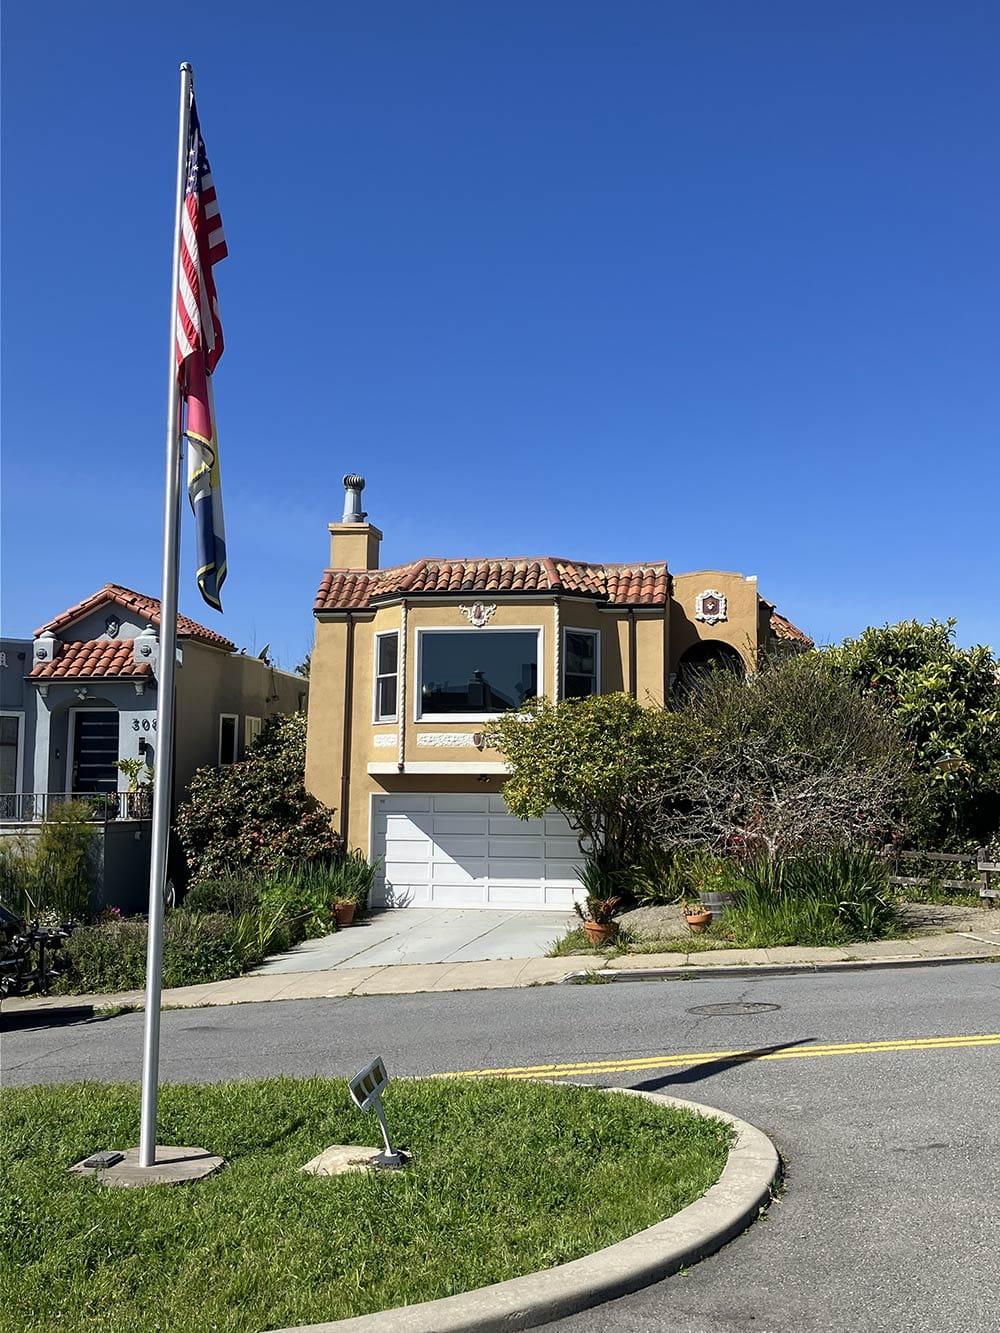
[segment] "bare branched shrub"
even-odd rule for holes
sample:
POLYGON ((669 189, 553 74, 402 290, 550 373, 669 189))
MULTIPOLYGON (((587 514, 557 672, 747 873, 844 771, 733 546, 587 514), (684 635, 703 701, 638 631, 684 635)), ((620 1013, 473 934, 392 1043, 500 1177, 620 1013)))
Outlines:
POLYGON ((657 820, 659 836, 670 845, 703 845, 738 854, 762 854, 772 858, 791 853, 883 844, 900 829, 900 810, 912 767, 912 750, 893 715, 829 670, 818 653, 801 658, 763 663, 760 671, 744 682, 722 671, 704 677, 685 707, 715 738, 713 747, 665 783, 657 820))

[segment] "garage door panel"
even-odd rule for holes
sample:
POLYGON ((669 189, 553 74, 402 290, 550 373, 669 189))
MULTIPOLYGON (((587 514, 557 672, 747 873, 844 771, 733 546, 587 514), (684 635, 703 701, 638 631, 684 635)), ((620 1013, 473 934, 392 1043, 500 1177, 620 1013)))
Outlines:
POLYGON ((561 837, 547 836, 545 840, 545 854, 548 861, 567 861, 577 865, 583 861, 576 838, 572 836, 565 836, 561 837))
POLYGON ((439 885, 467 885, 479 880, 485 881, 487 874, 487 859, 483 857, 475 859, 467 859, 461 862, 442 859, 433 861, 433 882, 435 889, 439 885))
POLYGON ((541 837, 520 839, 491 837, 488 841, 488 853, 491 858, 498 857, 531 857, 540 860, 544 857, 544 842, 541 837))
POLYGON ((385 858, 384 886, 376 886, 373 900, 402 905, 568 909, 583 892, 574 872, 582 857, 575 836, 562 816, 553 811, 543 819, 522 821, 510 814, 500 796, 464 794, 407 794, 376 797, 372 832, 374 854, 385 858))
POLYGON ((487 834, 487 821, 485 817, 478 817, 471 815, 443 815, 435 814, 433 821, 433 835, 436 840, 443 836, 454 835, 474 835, 481 838, 487 834))
POLYGON ((484 815, 488 812, 481 795, 452 794, 438 794, 433 797, 433 808, 436 813, 471 813, 484 815))
POLYGON ((431 824, 429 815, 422 819, 409 815, 390 814, 386 817, 385 826, 385 836, 390 841, 397 839, 405 839, 416 836, 422 840, 431 832, 431 824))
POLYGON ((481 882, 474 886, 456 886, 436 884, 433 891, 433 896, 431 905, 445 907, 485 907, 489 905, 487 898, 485 882, 481 882))
POLYGON ((521 859, 490 857, 489 862, 489 878, 491 885, 500 881, 513 880, 541 884, 544 872, 544 862, 540 859, 525 858, 521 859))
POLYGON ((488 906, 502 908, 506 907, 537 908, 544 905, 539 902, 539 891, 537 883, 527 884, 496 884, 491 881, 488 887, 488 906))
POLYGON ((574 902, 581 896, 570 887, 558 887, 547 883, 544 892, 544 903, 547 908, 572 911, 574 902))
POLYGON ((525 836, 541 836, 544 832, 544 821, 540 819, 521 820, 512 815, 502 816, 491 814, 489 818, 489 834, 512 837, 525 836))
POLYGON ((427 794, 408 794, 404 795, 380 796, 375 800, 376 811, 409 812, 430 811, 432 798, 427 794))
POLYGON ((389 904, 395 907, 406 906, 430 906, 432 902, 430 885, 417 883, 396 877, 392 877, 384 882, 380 892, 380 900, 383 905, 389 904))

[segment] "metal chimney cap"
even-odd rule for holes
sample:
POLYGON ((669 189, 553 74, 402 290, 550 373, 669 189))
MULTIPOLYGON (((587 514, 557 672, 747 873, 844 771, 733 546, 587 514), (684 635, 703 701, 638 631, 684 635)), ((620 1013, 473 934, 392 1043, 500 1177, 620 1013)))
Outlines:
POLYGON ((364 489, 366 484, 364 476, 354 474, 344 475, 343 484, 346 489, 352 489, 360 491, 364 489))

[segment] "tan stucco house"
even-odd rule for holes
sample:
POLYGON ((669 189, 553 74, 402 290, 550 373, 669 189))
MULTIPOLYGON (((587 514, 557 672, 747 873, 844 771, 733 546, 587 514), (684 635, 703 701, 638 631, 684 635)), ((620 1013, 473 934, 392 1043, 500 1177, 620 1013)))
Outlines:
POLYGON ((502 795, 505 768, 500 755, 483 747, 481 732, 489 719, 540 693, 554 699, 620 690, 659 706, 700 666, 719 659, 751 672, 763 648, 810 646, 811 641, 758 594, 756 578, 715 570, 672 575, 664 561, 604 565, 552 557, 447 559, 425 558, 392 568, 379 569, 380 532, 361 511, 362 477, 347 476, 344 519, 329 525, 332 552, 314 604, 316 635, 311 661, 306 786, 331 808, 349 844, 382 861, 382 874, 374 892, 375 905, 563 909, 579 896, 577 838, 561 815, 523 822, 509 814, 502 795))

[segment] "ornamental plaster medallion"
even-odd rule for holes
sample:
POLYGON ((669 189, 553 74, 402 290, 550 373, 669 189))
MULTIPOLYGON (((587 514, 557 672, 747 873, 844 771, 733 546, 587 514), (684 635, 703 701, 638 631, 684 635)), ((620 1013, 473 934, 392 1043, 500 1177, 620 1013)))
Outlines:
POLYGON ((480 602, 476 602, 469 606, 460 604, 459 609, 466 617, 471 625, 476 628, 483 628, 496 612, 497 608, 496 604, 486 605, 480 602))
POLYGON ((717 590, 705 590, 695 598, 695 616, 696 620, 712 625, 727 620, 727 598, 717 590))
POLYGON ((396 746, 397 742, 397 734, 387 734, 383 733, 374 735, 373 743, 375 748, 392 748, 396 746))
POLYGON ((121 624, 119 616, 112 614, 105 619, 105 624, 107 636, 112 639, 117 637, 120 631, 121 624))
POLYGON ((448 748, 464 748, 474 746, 476 736, 472 733, 439 733, 418 734, 417 739, 417 747, 448 748))

